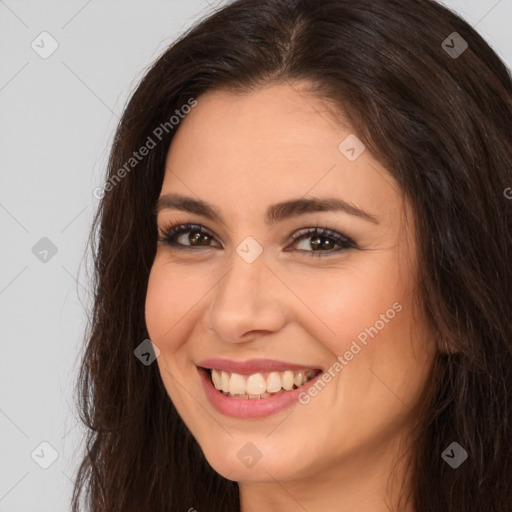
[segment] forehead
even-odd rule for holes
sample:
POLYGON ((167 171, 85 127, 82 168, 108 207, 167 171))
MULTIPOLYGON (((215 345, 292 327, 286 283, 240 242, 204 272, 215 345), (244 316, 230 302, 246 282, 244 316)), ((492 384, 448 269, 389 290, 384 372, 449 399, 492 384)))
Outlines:
POLYGON ((171 147, 171 154, 185 145, 188 150, 196 149, 201 151, 191 154, 196 158, 212 156, 228 158, 233 162, 239 154, 245 157, 249 155, 264 161, 267 153, 288 160, 310 161, 320 151, 326 151, 332 155, 337 153, 337 144, 333 149, 333 140, 337 140, 344 131, 350 131, 348 126, 342 127, 334 122, 326 106, 316 98, 308 94, 297 86, 279 85, 259 89, 245 93, 234 93, 223 90, 209 91, 198 98, 198 104, 185 118, 180 125, 171 147))
POLYGON ((352 133, 350 126, 342 121, 336 122, 327 105, 298 86, 278 85, 240 94, 222 90, 209 91, 197 98, 197 106, 181 121, 168 153, 162 193, 173 192, 192 194, 210 202, 241 210, 261 211, 260 206, 306 195, 323 195, 338 196, 373 211, 389 214, 398 200, 397 187, 389 173, 366 150, 354 161, 350 161, 339 149, 340 144, 352 133))

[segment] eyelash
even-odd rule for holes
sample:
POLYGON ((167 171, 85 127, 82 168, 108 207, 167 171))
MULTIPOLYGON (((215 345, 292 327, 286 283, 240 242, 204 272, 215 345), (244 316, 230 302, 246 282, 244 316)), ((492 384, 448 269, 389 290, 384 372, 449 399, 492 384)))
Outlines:
MULTIPOLYGON (((356 244, 349 238, 333 230, 316 226, 315 228, 305 228, 293 233, 290 237, 294 244, 303 239, 318 237, 331 239, 342 248, 331 250, 326 250, 312 251, 298 250, 301 252, 307 252, 311 253, 311 257, 325 257, 334 254, 338 254, 349 249, 357 249, 356 244)), ((187 250, 196 250, 195 246, 188 246, 174 242, 176 236, 190 231, 199 233, 214 238, 213 234, 208 230, 202 226, 197 224, 170 224, 163 228, 163 236, 157 241, 166 244, 176 251, 187 250)), ((205 246, 209 248, 213 246, 205 246)))

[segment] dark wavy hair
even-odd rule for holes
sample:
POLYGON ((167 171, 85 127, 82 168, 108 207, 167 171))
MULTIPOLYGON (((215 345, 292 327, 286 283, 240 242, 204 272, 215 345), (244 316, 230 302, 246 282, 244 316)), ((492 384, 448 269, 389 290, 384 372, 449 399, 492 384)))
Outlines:
POLYGON ((168 121, 177 110, 206 91, 220 89, 244 93, 269 84, 308 83, 316 96, 342 108, 359 138, 396 180, 414 211, 419 259, 419 296, 438 348, 426 394, 425 414, 410 446, 411 500, 416 512, 503 512, 512 510, 512 203, 505 192, 512 184, 512 79, 505 65, 476 31, 456 14, 431 0, 236 0, 210 14, 176 40, 148 70, 128 102, 117 129, 108 164, 109 185, 99 205, 89 239, 94 260, 94 298, 77 386, 77 397, 82 420, 88 429, 85 452, 75 482, 71 510, 78 512, 83 505, 94 512, 183 512, 191 508, 211 512, 240 510, 238 484, 219 475, 210 467, 196 441, 182 421, 165 390, 156 363, 145 367, 134 355, 134 350, 148 335, 144 317, 146 289, 158 239, 154 210, 163 180, 166 155, 176 129, 170 129, 168 121), (119 171, 155 130, 167 122, 160 141, 120 180, 119 171), (453 470, 440 455, 455 440, 470 454, 461 466, 453 470), (468 48, 458 57, 446 49, 455 46, 454 31, 467 42, 468 48))

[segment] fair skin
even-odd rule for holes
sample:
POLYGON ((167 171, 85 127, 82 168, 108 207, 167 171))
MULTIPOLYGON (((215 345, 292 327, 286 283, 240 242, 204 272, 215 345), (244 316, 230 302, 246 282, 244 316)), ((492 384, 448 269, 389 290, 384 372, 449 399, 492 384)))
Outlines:
POLYGON ((352 162, 337 148, 352 131, 346 124, 336 123, 324 104, 296 84, 266 87, 238 95, 225 91, 210 91, 197 98, 198 104, 182 121, 169 150, 161 195, 173 193, 205 201, 220 212, 223 222, 173 208, 162 209, 157 216, 160 239, 169 223, 203 225, 211 234, 208 243, 194 246, 190 240, 197 231, 176 236, 188 249, 179 251, 160 241, 150 275, 146 303, 146 320, 149 336, 160 352, 157 362, 164 385, 179 414, 197 440, 211 466, 224 477, 239 482, 242 511, 287 511, 388 512, 395 507, 400 490, 386 487, 391 470, 396 469, 400 485, 403 465, 394 466, 403 440, 418 416, 416 412, 436 352, 432 338, 415 303, 417 260, 413 227, 412 216, 392 177, 367 150, 352 162), (236 361, 275 359, 329 371, 340 355, 346 363, 307 404, 299 403, 263 418, 235 418, 219 412, 207 398, 196 365, 207 358, 224 358, 236 361), (285 218, 270 226, 264 221, 268 206, 298 198, 339 198, 371 214, 376 222, 342 211, 312 211, 285 218), (353 240, 357 247, 336 252, 331 237, 321 239, 332 248, 323 250, 313 243, 317 236, 310 235, 294 242, 289 236, 301 229, 326 227, 353 240), (247 263, 235 250, 250 235, 264 250, 252 263, 247 263), (352 359, 344 356, 358 335, 374 325, 378 330, 352 359), (242 463, 236 454, 250 441, 262 456, 251 468, 242 463), (393 305, 401 311, 376 324, 393 305), (324 257, 312 257, 311 252, 322 252, 324 257))

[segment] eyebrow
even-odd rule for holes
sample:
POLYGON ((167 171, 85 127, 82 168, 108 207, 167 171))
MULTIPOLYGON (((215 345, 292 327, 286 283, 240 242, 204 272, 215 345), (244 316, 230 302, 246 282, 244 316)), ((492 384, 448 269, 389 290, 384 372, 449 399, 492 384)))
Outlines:
MULTIPOLYGON (((267 210, 265 218, 265 224, 272 225, 289 218, 313 212, 334 212, 341 211, 353 216, 358 217, 375 224, 379 224, 377 217, 339 198, 325 197, 321 198, 301 198, 278 203, 270 206, 267 210)), ((163 210, 172 209, 183 211, 203 216, 213 221, 225 223, 221 213, 213 206, 202 200, 176 194, 164 194, 158 198, 154 211, 156 215, 163 210)))

